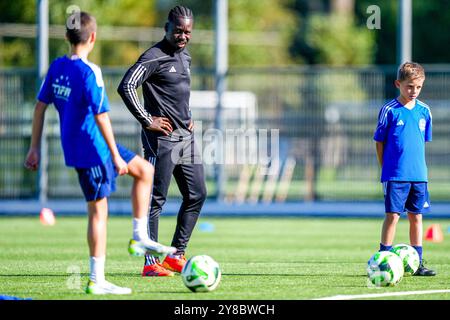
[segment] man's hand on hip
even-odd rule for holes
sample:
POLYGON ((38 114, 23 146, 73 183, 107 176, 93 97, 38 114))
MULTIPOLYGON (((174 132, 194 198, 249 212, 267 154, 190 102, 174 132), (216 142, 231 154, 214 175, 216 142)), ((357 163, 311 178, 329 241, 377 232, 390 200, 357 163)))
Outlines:
POLYGON ((151 116, 153 121, 152 123, 147 129, 151 131, 158 131, 164 133, 166 136, 170 134, 173 130, 172 126, 169 119, 162 117, 151 116))

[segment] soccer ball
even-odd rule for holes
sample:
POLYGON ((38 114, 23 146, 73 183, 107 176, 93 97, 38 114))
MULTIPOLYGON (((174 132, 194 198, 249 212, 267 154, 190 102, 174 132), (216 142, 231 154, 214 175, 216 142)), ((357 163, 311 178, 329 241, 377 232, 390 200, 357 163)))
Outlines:
POLYGON ((203 292, 212 291, 216 289, 221 279, 221 272, 218 263, 209 256, 205 255, 198 255, 192 257, 187 261, 182 270, 181 274, 183 282, 187 288, 194 292, 203 292))
POLYGON ((398 284, 401 280, 404 274, 404 270, 402 261, 399 256, 389 251, 383 251, 379 252, 376 252, 369 260, 367 264, 367 271, 368 277, 371 283, 377 287, 394 286, 398 284))
POLYGON ((399 256, 403 262, 404 272, 404 276, 411 276, 416 272, 419 267, 420 261, 419 255, 415 248, 409 245, 405 244, 398 244, 393 246, 390 251, 399 256))

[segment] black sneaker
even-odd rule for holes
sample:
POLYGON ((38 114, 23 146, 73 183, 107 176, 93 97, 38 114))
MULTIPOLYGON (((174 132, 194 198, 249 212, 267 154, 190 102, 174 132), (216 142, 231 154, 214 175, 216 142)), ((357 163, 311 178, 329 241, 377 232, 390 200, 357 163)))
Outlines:
POLYGON ((424 262, 422 261, 419 266, 419 267, 416 272, 415 272, 413 276, 435 276, 436 274, 436 272, 432 270, 427 268, 424 266, 424 262))

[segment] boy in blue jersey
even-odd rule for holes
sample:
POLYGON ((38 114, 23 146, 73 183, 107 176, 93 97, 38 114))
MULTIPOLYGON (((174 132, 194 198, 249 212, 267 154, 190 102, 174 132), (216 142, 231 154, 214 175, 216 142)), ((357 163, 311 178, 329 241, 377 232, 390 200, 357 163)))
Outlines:
POLYGON ((96 41, 96 22, 94 17, 84 12, 78 12, 79 17, 71 16, 69 21, 79 21, 79 25, 74 28, 67 28, 66 36, 71 45, 71 55, 58 58, 52 63, 39 93, 34 113, 31 143, 25 162, 27 168, 34 171, 38 168, 40 157, 40 144, 47 105, 53 103, 58 111, 60 120, 61 141, 66 165, 75 168, 78 174, 80 184, 87 203, 89 217, 87 234, 90 257, 90 276, 85 292, 95 294, 130 294, 132 289, 117 286, 105 280, 104 270, 106 251, 106 238, 108 209, 107 198, 115 189, 115 175, 130 174, 134 179, 131 193, 133 212, 133 237, 130 241, 128 249, 131 255, 158 254, 173 254, 177 249, 159 244, 148 237, 147 231, 149 202, 153 180, 154 167, 145 160, 122 146, 116 144, 108 114, 109 106, 100 68, 86 60, 96 41))
POLYGON ((376 145, 377 159, 381 166, 381 181, 384 186, 386 216, 382 227, 380 251, 390 250, 394 240, 397 223, 401 214, 406 211, 408 216, 410 226, 409 230, 410 244, 417 250, 420 260, 420 265, 414 276, 436 276, 435 272, 424 266, 422 256, 422 237, 423 233, 422 220, 422 214, 428 212, 430 208, 427 185, 428 180, 425 156, 425 142, 432 141, 432 119, 430 108, 424 103, 417 99, 425 82, 425 73, 423 67, 417 63, 411 62, 405 62, 400 66, 395 84, 400 93, 398 97, 385 104, 380 111, 378 118, 378 125, 374 134, 376 145))

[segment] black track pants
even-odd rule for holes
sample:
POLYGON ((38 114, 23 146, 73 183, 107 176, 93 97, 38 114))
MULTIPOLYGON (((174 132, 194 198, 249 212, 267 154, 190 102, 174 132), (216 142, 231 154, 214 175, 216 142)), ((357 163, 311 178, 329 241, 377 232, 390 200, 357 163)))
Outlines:
POLYGON ((152 240, 158 241, 158 229, 159 217, 163 206, 166 201, 168 191, 172 176, 173 174, 183 199, 177 217, 177 222, 171 245, 177 248, 177 254, 184 253, 200 213, 200 211, 206 198, 206 190, 204 174, 204 169, 199 152, 196 150, 193 135, 182 140, 172 141, 174 140, 166 137, 156 137, 151 133, 147 131, 142 131, 142 139, 145 158, 154 164, 155 168, 154 182, 149 217, 149 235, 152 240))

